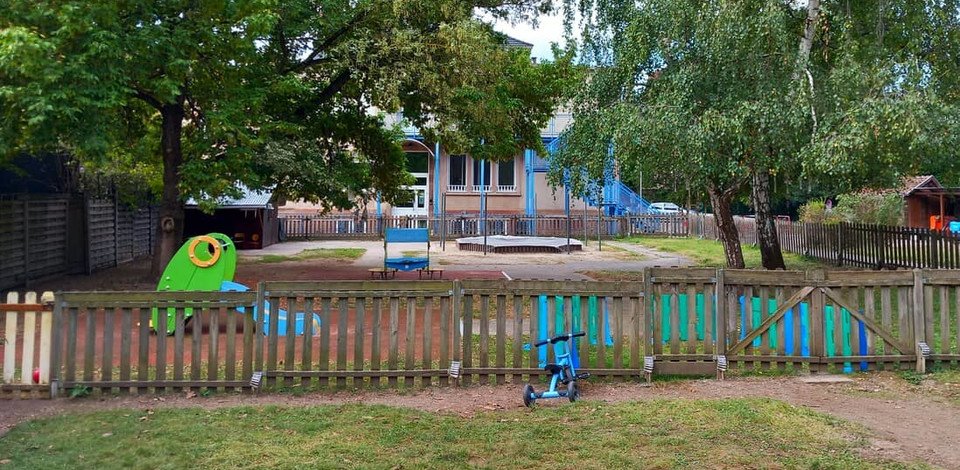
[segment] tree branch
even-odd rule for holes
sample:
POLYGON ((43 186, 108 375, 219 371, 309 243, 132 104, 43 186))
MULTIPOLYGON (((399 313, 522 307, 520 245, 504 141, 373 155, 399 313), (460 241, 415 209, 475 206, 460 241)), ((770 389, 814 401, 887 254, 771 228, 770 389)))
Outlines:
POLYGON ((348 33, 367 16, 367 11, 361 11, 340 28, 334 32, 318 45, 314 47, 314 50, 302 61, 292 66, 287 72, 295 71, 299 71, 320 63, 327 59, 317 57, 319 54, 335 44, 339 40, 348 33))
POLYGON ((329 100, 347 84, 352 76, 352 70, 348 69, 344 69, 321 91, 314 101, 317 104, 321 104, 329 100))
POLYGON ((160 101, 144 90, 143 90, 138 87, 133 87, 136 92, 134 96, 135 97, 145 102, 152 107, 159 111, 164 106, 160 101))

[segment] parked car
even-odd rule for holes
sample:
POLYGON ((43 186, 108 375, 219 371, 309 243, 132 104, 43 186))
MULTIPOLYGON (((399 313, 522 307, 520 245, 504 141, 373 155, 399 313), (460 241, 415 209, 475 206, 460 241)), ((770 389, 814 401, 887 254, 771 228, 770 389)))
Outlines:
POLYGON ((676 204, 668 202, 655 202, 650 205, 650 209, 653 213, 658 214, 678 214, 681 212, 681 208, 676 204))

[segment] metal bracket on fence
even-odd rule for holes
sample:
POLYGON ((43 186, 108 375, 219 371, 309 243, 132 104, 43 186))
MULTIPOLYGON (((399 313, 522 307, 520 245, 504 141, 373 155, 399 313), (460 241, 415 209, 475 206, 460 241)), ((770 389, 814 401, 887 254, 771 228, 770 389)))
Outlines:
POLYGON ((725 373, 728 368, 728 363, 727 358, 723 355, 715 355, 714 358, 716 362, 717 370, 717 379, 722 381, 725 377, 725 373))
POLYGON ((253 372, 250 381, 250 386, 254 391, 259 392, 262 382, 264 374, 262 371, 253 372))
POLYGON ((652 378, 652 374, 654 370, 654 356, 644 356, 644 364, 643 371, 645 378, 647 382, 651 382, 652 378))
POLYGON ((461 361, 451 361, 448 371, 448 376, 456 381, 454 382, 459 382, 459 377, 460 379, 462 369, 461 368, 461 361))
POLYGON ((924 342, 918 342, 916 349, 916 372, 921 373, 926 373, 926 360, 930 357, 931 353, 931 348, 924 342))

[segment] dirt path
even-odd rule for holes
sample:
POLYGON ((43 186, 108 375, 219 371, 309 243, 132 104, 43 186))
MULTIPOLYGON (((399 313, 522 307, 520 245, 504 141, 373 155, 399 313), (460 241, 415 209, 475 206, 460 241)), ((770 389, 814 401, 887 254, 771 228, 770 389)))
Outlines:
MULTIPOLYGON (((889 374, 873 374, 855 378, 853 382, 834 384, 809 384, 796 377, 780 378, 742 378, 723 381, 699 380, 658 383, 648 387, 636 384, 584 384, 584 399, 615 402, 664 398, 694 399, 764 397, 778 399, 861 424, 872 432, 872 440, 863 451, 869 457, 906 461, 922 461, 946 468, 960 468, 960 407, 929 388, 912 386, 889 374)), ((211 408, 242 405, 278 405, 297 406, 352 403, 383 404, 413 408, 429 412, 450 413, 468 417, 478 412, 522 409, 517 385, 479 386, 464 388, 431 388, 412 394, 389 391, 314 393, 297 396, 274 394, 257 396, 220 394, 207 398, 176 395, 70 400, 29 400, 4 402, 0 408, 0 436, 17 423, 44 416, 118 408, 149 408, 199 406, 211 408)), ((562 400, 551 400, 537 406, 563 406, 562 400)))

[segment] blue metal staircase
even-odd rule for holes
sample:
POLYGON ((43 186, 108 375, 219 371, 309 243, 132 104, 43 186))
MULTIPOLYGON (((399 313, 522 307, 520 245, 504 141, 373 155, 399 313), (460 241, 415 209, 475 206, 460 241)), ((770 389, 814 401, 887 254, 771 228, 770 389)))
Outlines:
MULTIPOLYGON (((650 212, 650 202, 640 196, 617 178, 611 161, 605 171, 605 177, 606 183, 602 189, 602 203, 597 201, 597 185, 593 184, 583 198, 588 205, 592 207, 601 206, 606 216, 617 216, 645 214, 650 212)), ((547 171, 548 165, 547 161, 538 156, 534 155, 533 164, 533 171, 547 171)), ((547 143, 548 152, 553 153, 562 143, 563 138, 561 137, 547 143)))

